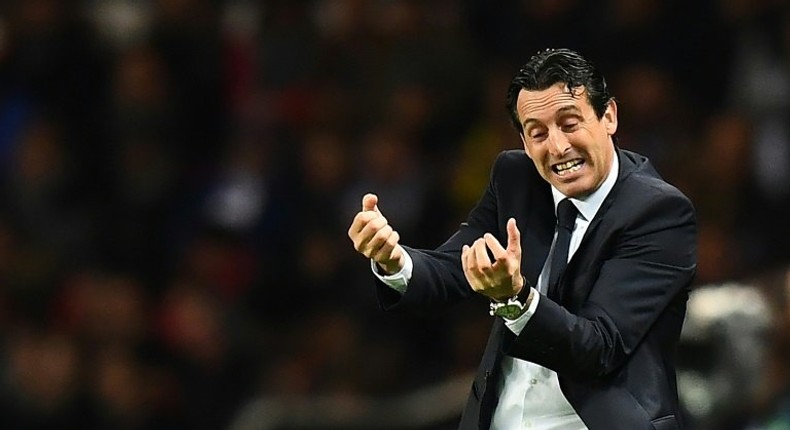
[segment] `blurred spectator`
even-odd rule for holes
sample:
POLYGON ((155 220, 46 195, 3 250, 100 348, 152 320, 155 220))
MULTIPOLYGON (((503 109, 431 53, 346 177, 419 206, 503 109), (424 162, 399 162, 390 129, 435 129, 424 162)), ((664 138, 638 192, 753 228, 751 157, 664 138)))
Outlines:
MULTIPOLYGON (((613 79, 610 85, 627 118, 618 134, 618 143, 647 154, 661 173, 695 201, 700 222, 699 284, 728 293, 730 282, 744 282, 764 293, 773 318, 766 328, 743 334, 764 320, 752 316, 716 326, 739 339, 680 354, 701 379, 686 379, 690 399, 715 383, 733 387, 712 374, 760 368, 762 385, 717 420, 696 420, 704 430, 780 428, 788 423, 788 294, 785 270, 790 257, 790 153, 790 8, 780 0, 665 1, 383 0, 155 0, 10 0, 0 3, 0 376, 0 428, 117 428, 122 429, 223 428, 256 396, 269 395, 297 404, 318 394, 343 401, 343 413, 366 413, 363 396, 393 396, 464 374, 477 364, 489 323, 484 302, 473 302, 429 320, 410 320, 378 312, 364 262, 351 249, 345 232, 364 192, 375 191, 388 206, 385 210, 410 244, 434 248, 454 229, 477 199, 497 151, 522 146, 503 109, 506 84, 527 55, 547 46, 580 49, 613 79)), ((428 430, 447 429, 447 419, 428 430)))
POLYGON ((733 109, 745 117, 752 130, 753 142, 749 151, 748 161, 752 167, 750 192, 759 197, 761 210, 756 212, 759 220, 765 228, 771 227, 750 251, 757 252, 763 268, 771 269, 785 264, 790 248, 785 241, 773 241, 764 236, 782 237, 790 233, 790 223, 773 221, 790 217, 790 39, 790 8, 782 2, 762 1, 746 6, 740 2, 725 3, 727 16, 732 22, 734 38, 733 46, 734 54, 728 66, 732 71, 727 94, 733 109))
POLYGON ((773 270, 756 280, 771 307, 771 313, 774 317, 774 323, 768 338, 769 342, 766 354, 766 362, 764 368, 763 386, 754 398, 755 405, 751 428, 781 429, 790 427, 790 370, 787 365, 790 360, 790 270, 786 267, 778 270, 773 270))
MULTIPOLYGON (((451 198, 458 211, 457 219, 452 220, 453 224, 465 218, 466 212, 472 208, 484 191, 489 179, 491 163, 499 152, 504 150, 523 147, 523 142, 513 130, 503 102, 503 91, 510 83, 512 71, 501 64, 497 66, 492 66, 482 85, 484 92, 481 102, 482 105, 476 122, 471 125, 465 137, 458 145, 457 149, 453 151, 450 165, 454 169, 448 179, 452 185, 451 198)), ((454 231, 457 225, 447 226, 446 231, 454 231)))
POLYGON ((9 335, 4 346, 6 366, 2 390, 2 402, 0 423, 7 428, 57 428, 76 429, 82 427, 85 405, 80 395, 81 371, 78 349, 73 339, 61 333, 49 332, 29 327, 20 327, 9 335))
POLYGON ((753 142, 752 130, 749 123, 736 114, 723 114, 709 117, 701 130, 700 141, 693 157, 704 162, 694 164, 693 171, 687 176, 691 179, 689 190, 695 203, 700 221, 699 247, 705 249, 699 262, 698 282, 721 282, 731 279, 739 279, 761 268, 760 263, 765 257, 766 249, 753 245, 770 237, 771 224, 765 223, 767 214, 756 215, 754 209, 763 205, 754 189, 752 178, 751 149, 753 142))

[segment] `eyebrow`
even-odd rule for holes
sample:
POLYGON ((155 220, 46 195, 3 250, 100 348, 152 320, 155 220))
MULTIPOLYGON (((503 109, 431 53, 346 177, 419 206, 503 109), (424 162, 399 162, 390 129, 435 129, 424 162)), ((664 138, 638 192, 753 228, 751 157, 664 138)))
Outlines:
MULTIPOLYGON (((554 116, 559 116, 568 113, 573 113, 581 115, 581 110, 577 106, 573 105, 568 105, 560 108, 556 111, 554 116)), ((523 122, 522 127, 525 128, 532 122, 541 122, 535 118, 528 118, 523 122)))

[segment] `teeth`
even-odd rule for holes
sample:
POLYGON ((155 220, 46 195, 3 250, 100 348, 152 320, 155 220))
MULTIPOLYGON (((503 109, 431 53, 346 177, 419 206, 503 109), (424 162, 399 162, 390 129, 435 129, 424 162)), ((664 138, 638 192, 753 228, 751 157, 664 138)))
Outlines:
POLYGON ((573 160, 567 162, 558 164, 554 166, 555 172, 561 176, 563 176, 570 172, 574 172, 580 169, 583 163, 583 160, 573 160))
POLYGON ((557 170, 565 170, 569 168, 573 167, 574 163, 573 161, 568 161, 570 162, 563 163, 556 166, 557 170))

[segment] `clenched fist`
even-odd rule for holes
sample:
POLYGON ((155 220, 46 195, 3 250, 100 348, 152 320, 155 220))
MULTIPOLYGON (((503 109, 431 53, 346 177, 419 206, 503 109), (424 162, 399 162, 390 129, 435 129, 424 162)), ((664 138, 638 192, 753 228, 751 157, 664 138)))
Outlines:
POLYGON ((399 272, 404 267, 404 250, 399 244, 400 235, 388 224, 387 220, 377 208, 378 198, 375 194, 366 194, 362 200, 362 209, 355 217, 348 231, 349 236, 358 252, 376 262, 379 267, 387 274, 393 274, 399 272))
POLYGON ((520 233, 516 225, 515 219, 511 218, 507 224, 508 239, 507 248, 503 247, 492 234, 486 233, 483 237, 478 239, 470 246, 464 245, 462 249, 461 258, 462 265, 465 276, 473 290, 490 298, 497 301, 504 301, 518 294, 524 286, 524 279, 521 274, 520 269, 522 252, 520 242, 520 233), (489 250, 494 259, 493 263, 489 255, 489 250))

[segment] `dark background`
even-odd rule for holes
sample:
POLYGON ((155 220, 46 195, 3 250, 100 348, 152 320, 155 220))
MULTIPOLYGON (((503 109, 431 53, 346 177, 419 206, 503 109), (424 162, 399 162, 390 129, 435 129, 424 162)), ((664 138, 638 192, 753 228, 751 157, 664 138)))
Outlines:
POLYGON ((6 0, 0 3, 0 427, 18 429, 451 428, 490 327, 485 301, 477 300, 429 320, 383 314, 376 305, 368 261, 355 253, 346 232, 365 192, 377 192, 381 209, 409 245, 434 248, 456 229, 486 184, 490 165, 499 150, 521 146, 504 108, 506 86, 518 67, 539 49, 562 46, 578 50, 601 68, 619 104, 619 145, 648 155, 661 173, 694 200, 700 224, 698 289, 681 352, 681 396, 693 429, 789 428, 790 244, 790 6, 779 0, 605 0, 419 0, 212 1, 208 0, 6 0), (421 402, 420 390, 450 381, 448 400, 434 393, 421 402), (428 419, 408 408, 416 402, 420 411, 447 411, 428 419))

